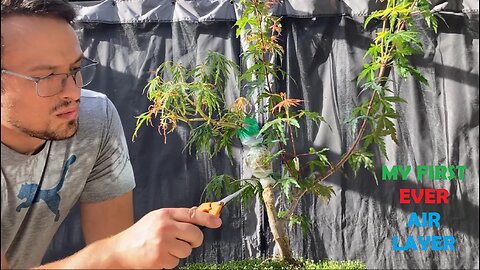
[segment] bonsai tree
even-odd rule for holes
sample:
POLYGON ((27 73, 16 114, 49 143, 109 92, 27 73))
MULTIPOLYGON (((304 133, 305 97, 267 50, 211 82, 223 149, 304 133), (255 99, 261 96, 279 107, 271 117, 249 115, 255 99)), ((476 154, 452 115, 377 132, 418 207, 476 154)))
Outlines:
POLYGON ((275 83, 287 76, 279 63, 284 51, 279 42, 282 28, 281 19, 270 13, 272 6, 279 4, 280 0, 240 0, 244 12, 236 23, 236 34, 246 46, 243 52, 241 68, 222 55, 214 52, 208 53, 204 62, 188 70, 180 64, 165 62, 156 70, 155 77, 148 82, 146 89, 147 97, 152 103, 147 112, 139 115, 134 136, 143 124, 157 127, 166 142, 168 133, 175 131, 179 123, 184 123, 192 129, 187 144, 189 151, 206 152, 213 156, 224 150, 231 158, 233 142, 240 140, 244 151, 244 163, 251 170, 252 176, 216 175, 207 187, 207 191, 219 195, 222 188, 232 192, 245 185, 250 185, 243 193, 243 199, 253 198, 255 194, 260 194, 268 216, 269 226, 279 253, 277 258, 290 262, 295 261, 289 242, 287 223, 299 225, 308 230, 309 218, 297 214, 297 206, 303 195, 312 194, 328 201, 334 193, 333 187, 323 184, 324 180, 341 170, 348 164, 355 173, 362 167, 374 173, 375 167, 371 147, 374 143, 387 159, 385 137, 390 137, 394 142, 398 142, 394 122, 399 116, 395 110, 395 103, 406 101, 395 95, 388 85, 390 71, 395 70, 403 79, 412 76, 422 83, 427 83, 418 70, 409 63, 408 57, 421 50, 422 45, 413 26, 412 13, 418 13, 430 28, 437 29, 437 20, 430 12, 430 5, 427 0, 388 0, 384 9, 372 13, 365 21, 365 26, 375 22, 379 27, 365 56, 366 62, 358 78, 359 95, 370 95, 366 102, 357 106, 348 122, 355 134, 355 140, 336 163, 332 163, 327 156, 329 149, 309 147, 308 151, 300 152, 296 146, 296 134, 306 121, 312 121, 318 124, 325 122, 324 117, 317 112, 304 110, 302 100, 289 97, 283 89, 278 89, 275 83), (239 97, 231 103, 227 102, 224 94, 229 80, 235 80, 239 97), (287 204, 276 209, 276 196, 285 196, 287 204))

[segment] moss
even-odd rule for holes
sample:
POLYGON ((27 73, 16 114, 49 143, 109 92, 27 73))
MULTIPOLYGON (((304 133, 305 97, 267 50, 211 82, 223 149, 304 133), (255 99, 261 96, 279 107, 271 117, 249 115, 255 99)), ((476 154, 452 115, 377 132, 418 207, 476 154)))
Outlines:
POLYGON ((224 262, 220 264, 210 263, 192 263, 180 268, 184 270, 212 270, 249 269, 275 270, 279 269, 283 270, 322 269, 366 269, 365 264, 359 261, 333 261, 329 260, 317 261, 300 259, 294 264, 271 259, 264 260, 260 259, 246 259, 248 260, 224 262))

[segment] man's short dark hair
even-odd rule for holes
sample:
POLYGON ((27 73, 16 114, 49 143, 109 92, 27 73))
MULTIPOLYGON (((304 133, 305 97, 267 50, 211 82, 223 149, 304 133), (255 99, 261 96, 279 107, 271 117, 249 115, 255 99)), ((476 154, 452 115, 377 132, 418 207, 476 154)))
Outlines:
MULTIPOLYGON (((65 20, 68 24, 73 24, 73 21, 76 16, 76 12, 73 6, 66 0, 1 0, 1 20, 2 20, 10 16, 20 15, 56 18, 61 20, 65 20)), ((1 51, 0 51, 2 58, 1 64, 3 68, 3 46, 4 48, 3 36, 1 36, 1 51)), ((2 84, 1 88, 1 92, 3 95, 4 90, 2 84)))
POLYGON ((68 1, 64 0, 1 0, 1 18, 2 20, 9 16, 16 15, 36 16, 45 17, 51 17, 55 18, 62 19, 71 24, 74 19, 76 15, 75 9, 73 7, 68 1))

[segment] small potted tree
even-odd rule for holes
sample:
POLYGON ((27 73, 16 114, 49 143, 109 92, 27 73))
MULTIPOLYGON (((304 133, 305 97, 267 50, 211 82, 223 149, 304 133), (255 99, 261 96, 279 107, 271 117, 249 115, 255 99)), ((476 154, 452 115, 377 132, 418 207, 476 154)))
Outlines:
MULTIPOLYGON (((387 136, 397 143, 394 121, 399 117, 395 110, 395 103, 406 101, 394 95, 387 83, 390 71, 394 70, 402 77, 412 76, 421 83, 427 83, 419 71, 409 63, 408 57, 421 50, 418 34, 413 26, 412 13, 420 13, 429 27, 436 29, 437 20, 430 12, 430 3, 426 0, 388 0, 384 9, 372 13, 365 21, 365 27, 374 21, 380 26, 366 54, 367 61, 358 77, 358 85, 361 90, 360 95, 369 95, 365 102, 354 109, 349 122, 355 134, 354 142, 335 164, 327 157, 328 149, 310 147, 304 153, 298 150, 295 143, 296 133, 306 121, 328 124, 320 113, 303 109, 303 100, 289 97, 283 90, 275 88, 275 82, 287 76, 279 63, 284 51, 279 42, 281 31, 281 18, 274 16, 270 13, 272 6, 280 4, 280 0, 240 0, 244 12, 236 23, 236 34, 245 44, 241 67, 218 53, 210 52, 203 63, 189 70, 178 64, 166 61, 156 70, 155 77, 149 81, 145 89, 151 104, 147 111, 139 116, 134 136, 143 124, 156 126, 166 142, 168 133, 173 132, 181 121, 192 128, 187 145, 188 149, 215 155, 224 150, 231 156, 232 144, 238 139, 243 147, 244 164, 252 171, 249 176, 216 175, 206 188, 210 193, 219 194, 222 187, 232 192, 248 185, 242 195, 243 199, 254 198, 258 193, 264 204, 277 252, 275 258, 287 264, 297 266, 308 262, 295 258, 290 245, 287 223, 308 229, 308 217, 296 214, 297 206, 302 197, 309 193, 327 200, 335 194, 332 186, 325 185, 324 180, 341 170, 347 163, 355 173, 362 167, 374 173, 375 167, 370 146, 375 143, 386 158, 385 140, 387 136), (224 93, 228 80, 235 80, 240 95, 233 103, 227 103, 224 93), (286 204, 276 207, 277 196, 283 196, 286 204)), ((362 267, 361 263, 351 263, 352 268, 362 267)), ((246 266, 261 267, 255 263, 246 266)), ((330 263, 326 268, 336 267, 330 263)))

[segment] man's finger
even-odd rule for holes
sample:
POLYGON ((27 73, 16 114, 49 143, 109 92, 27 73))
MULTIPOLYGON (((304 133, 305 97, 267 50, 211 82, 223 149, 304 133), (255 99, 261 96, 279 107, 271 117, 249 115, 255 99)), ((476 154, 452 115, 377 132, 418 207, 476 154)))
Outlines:
POLYGON ((177 221, 183 222, 190 223, 211 228, 219 228, 222 222, 221 219, 211 214, 202 212, 200 211, 196 211, 195 208, 170 208, 166 209, 172 218, 177 221))
POLYGON ((195 206, 189 209, 189 214, 191 219, 195 218, 195 213, 196 215, 197 209, 198 207, 195 206))
POLYGON ((176 222, 175 226, 176 228, 174 237, 179 240, 181 240, 186 243, 195 248, 200 246, 202 244, 203 240, 203 234, 198 226, 194 224, 183 222, 176 222))
POLYGON ((167 269, 172 269, 176 267, 179 263, 179 258, 169 254, 170 255, 166 255, 162 260, 161 266, 159 267, 167 269))
POLYGON ((179 258, 184 258, 188 257, 191 253, 193 248, 192 245, 179 239, 180 240, 175 241, 175 244, 170 247, 169 252, 172 256, 179 258))

